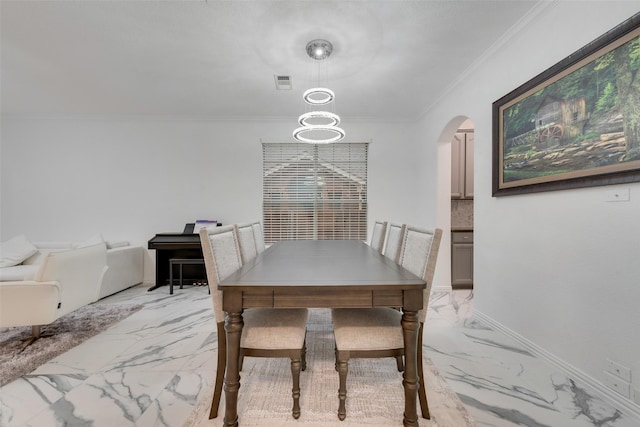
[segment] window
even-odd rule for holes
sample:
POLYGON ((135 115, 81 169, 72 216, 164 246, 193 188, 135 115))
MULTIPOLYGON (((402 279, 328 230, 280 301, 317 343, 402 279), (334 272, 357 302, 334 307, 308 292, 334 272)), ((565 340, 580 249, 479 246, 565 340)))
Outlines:
POLYGON ((273 243, 280 240, 306 239, 311 240, 339 240, 348 239, 365 240, 367 231, 367 165, 368 143, 305 144, 301 143, 263 143, 263 217, 265 243, 273 243))

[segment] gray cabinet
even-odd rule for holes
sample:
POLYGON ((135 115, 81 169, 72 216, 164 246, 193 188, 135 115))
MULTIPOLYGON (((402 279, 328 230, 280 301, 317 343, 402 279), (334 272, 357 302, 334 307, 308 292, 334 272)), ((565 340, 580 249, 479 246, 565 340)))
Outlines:
POLYGON ((452 288, 473 288, 473 231, 465 231, 463 232, 452 232, 451 263, 451 278, 452 288))
POLYGON ((451 188, 451 198, 456 199, 473 199, 473 191, 474 183, 473 179, 474 169, 474 159, 473 155, 474 149, 474 135, 473 131, 457 132, 452 141, 451 151, 452 165, 451 188))

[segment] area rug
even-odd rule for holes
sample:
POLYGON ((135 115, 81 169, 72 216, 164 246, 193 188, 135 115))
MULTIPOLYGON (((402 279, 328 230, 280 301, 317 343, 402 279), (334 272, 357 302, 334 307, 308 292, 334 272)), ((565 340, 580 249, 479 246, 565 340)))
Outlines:
POLYGON ((24 339, 28 339, 32 333, 32 327, 0 328, 0 387, 34 370, 43 364, 111 326, 115 323, 129 316, 143 307, 138 304, 102 304, 98 303, 85 306, 61 317, 51 324, 42 326, 41 331, 42 336, 24 349, 24 339))
MULTIPOLYGON (((338 398, 338 375, 334 366, 334 344, 329 310, 311 309, 307 334, 307 369, 301 373, 301 417, 296 421, 291 415, 292 407, 290 361, 285 359, 245 358, 241 379, 238 403, 239 422, 241 426, 266 426, 271 427, 295 425, 309 427, 345 427, 366 426, 379 427, 402 426, 404 406, 404 393, 401 373, 397 371, 395 359, 350 359, 347 383, 347 418, 341 422, 337 418, 338 398)), ((425 358, 423 365, 431 420, 419 418, 419 426, 440 427, 462 427, 475 425, 459 398, 450 388, 429 359, 425 358)), ((199 427, 218 426, 223 422, 225 404, 224 393, 220 405, 218 418, 209 421, 208 417, 213 392, 212 387, 200 395, 192 413, 183 427, 199 427)), ((211 372, 210 383, 214 382, 215 372, 211 372)))

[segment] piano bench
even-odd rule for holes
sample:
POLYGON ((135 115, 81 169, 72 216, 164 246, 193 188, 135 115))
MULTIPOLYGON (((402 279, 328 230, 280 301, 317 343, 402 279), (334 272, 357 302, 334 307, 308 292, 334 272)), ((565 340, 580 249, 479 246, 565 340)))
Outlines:
POLYGON ((183 287, 183 265, 189 264, 194 265, 204 265, 204 260, 195 258, 171 258, 169 261, 169 274, 170 294, 173 294, 173 290, 174 278, 173 280, 174 265, 178 265, 179 269, 179 275, 178 282, 181 290, 183 287))

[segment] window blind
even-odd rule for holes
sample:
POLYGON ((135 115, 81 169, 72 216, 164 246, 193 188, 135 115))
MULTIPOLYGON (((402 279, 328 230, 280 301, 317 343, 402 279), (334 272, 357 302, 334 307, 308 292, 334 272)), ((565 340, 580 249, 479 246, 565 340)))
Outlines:
POLYGON ((311 240, 340 240, 349 239, 366 240, 367 226, 367 169, 368 143, 307 144, 303 143, 263 143, 263 219, 265 243, 273 243, 280 240, 306 239, 311 240))

